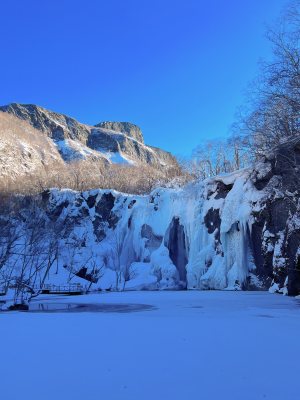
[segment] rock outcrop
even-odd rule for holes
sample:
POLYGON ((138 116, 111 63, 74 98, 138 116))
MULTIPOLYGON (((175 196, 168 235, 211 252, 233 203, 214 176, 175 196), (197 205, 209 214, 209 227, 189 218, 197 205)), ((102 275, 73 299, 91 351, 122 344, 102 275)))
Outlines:
POLYGON ((105 160, 110 163, 119 163, 130 164, 139 163, 148 164, 158 167, 171 167, 177 164, 175 158, 168 152, 152 147, 145 145, 142 133, 139 127, 128 122, 105 122, 92 126, 80 123, 75 119, 59 113, 53 112, 32 104, 22 104, 12 103, 12 104, 0 107, 0 111, 11 114, 20 119, 26 121, 36 129, 48 136, 54 143, 61 155, 63 159, 67 162, 78 159, 82 159, 91 157, 105 160))
POLYGON ((266 194, 260 211, 254 214, 255 221, 252 227, 251 237, 253 253, 258 274, 266 279, 272 281, 272 290, 284 292, 295 295, 300 293, 300 137, 296 137, 280 145, 267 155, 263 163, 256 167, 253 178, 255 186, 266 194))
POLYGON ((129 122, 118 122, 106 121, 95 125, 95 127, 97 127, 123 133, 132 138, 140 142, 140 143, 144 143, 144 140, 141 129, 136 125, 129 122))
MULTIPOLYGON (((21 121, 12 115, 7 113, 0 113, 0 178, 7 177, 14 179, 21 176, 28 175, 34 175, 40 172, 45 172, 46 169, 51 169, 54 165, 58 168, 62 167, 64 163, 54 143, 49 137, 40 134, 38 130, 34 128, 24 121, 21 121)), ((3 181, 2 183, 2 187, 3 190, 3 181)))
POLYGON ((78 140, 83 143, 86 142, 89 134, 89 130, 87 126, 76 121, 76 120, 65 115, 50 111, 33 104, 21 104, 13 103, 5 106, 0 106, 0 111, 12 114, 18 118, 29 122, 33 127, 42 132, 55 141, 59 141, 67 139, 78 140))

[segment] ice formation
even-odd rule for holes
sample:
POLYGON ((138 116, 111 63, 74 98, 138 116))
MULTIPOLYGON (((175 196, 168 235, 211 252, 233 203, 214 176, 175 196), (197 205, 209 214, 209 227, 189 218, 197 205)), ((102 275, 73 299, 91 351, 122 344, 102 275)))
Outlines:
MULTIPOLYGON (((298 164, 286 169, 286 153, 295 155, 295 164, 300 146, 300 139, 274 153, 270 158, 252 168, 238 171, 201 182, 194 182, 179 188, 158 188, 148 195, 132 195, 109 190, 93 190, 81 193, 68 190, 53 189, 43 193, 36 199, 24 198, 21 202, 19 215, 12 213, 11 222, 18 239, 14 244, 18 249, 17 253, 7 251, 7 241, 3 235, 0 254, 1 274, 14 276, 22 273, 22 265, 31 265, 35 249, 31 250, 29 236, 33 234, 36 226, 40 226, 42 230, 40 248, 44 249, 41 254, 50 254, 55 235, 55 261, 45 280, 39 278, 36 283, 56 285, 70 283, 78 283, 91 290, 147 290, 194 289, 241 290, 258 289, 296 295, 300 293, 300 207, 297 179, 298 164)), ((5 226, 6 214, 1 214, 0 222, 5 226)), ((36 260, 37 265, 47 265, 46 260, 36 260)))
POLYGON ((258 202, 263 193, 255 189, 249 179, 249 170, 240 172, 202 183, 193 183, 183 188, 159 188, 146 196, 138 196, 123 194, 113 191, 93 191, 81 193, 55 190, 51 191, 48 205, 50 214, 63 206, 58 219, 67 223, 77 220, 67 238, 61 238, 61 255, 58 268, 59 272, 53 280, 54 272, 50 273, 47 282, 57 282, 61 276, 62 282, 67 279, 67 275, 82 282, 82 268, 86 268, 86 273, 90 273, 97 268, 99 280, 91 284, 95 288, 116 290, 159 289, 245 289, 255 267, 251 253, 251 246, 249 238, 251 230, 253 204, 258 202), (226 196, 220 195, 216 187, 221 184, 231 188, 226 196), (213 216, 208 222, 208 215, 213 216))

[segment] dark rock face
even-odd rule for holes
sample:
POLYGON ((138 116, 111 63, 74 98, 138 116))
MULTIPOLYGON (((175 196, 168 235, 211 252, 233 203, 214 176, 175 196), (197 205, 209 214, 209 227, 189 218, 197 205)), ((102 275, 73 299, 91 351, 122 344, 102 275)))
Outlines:
POLYGON ((11 311, 27 311, 29 310, 29 306, 26 304, 20 303, 22 304, 16 304, 9 306, 8 310, 11 311))
POLYGON ((128 209, 132 209, 134 205, 136 202, 136 201, 134 198, 128 205, 128 209))
POLYGON ((69 206, 69 202, 67 200, 63 202, 56 206, 56 208, 51 210, 51 212, 49 214, 50 217, 56 219, 60 216, 64 208, 67 208, 69 206))
POLYGON ((102 221, 107 221, 110 227, 114 227, 115 226, 117 222, 116 217, 112 212, 112 210, 114 206, 115 198, 112 194, 113 193, 109 192, 103 194, 98 202, 95 207, 95 211, 98 215, 102 221))
POLYGON ((250 241, 252 253, 256 267, 255 275, 257 276, 262 283, 263 287, 267 290, 270 286, 273 278, 273 267, 272 262, 273 254, 263 249, 262 243, 263 239, 263 231, 265 223, 266 217, 265 213, 263 212, 255 217, 255 222, 252 226, 250 238, 250 241))
MULTIPOLYGON (((146 239, 145 246, 145 248, 149 249, 152 251, 158 249, 162 242, 163 238, 162 236, 156 235, 154 234, 152 229, 149 225, 145 224, 142 226, 141 233, 141 237, 145 239, 146 239)), ((150 261, 148 260, 143 260, 146 261, 150 261)))
POLYGON ((89 273, 87 268, 86 267, 82 267, 79 271, 75 273, 75 275, 84 279, 90 282, 95 283, 98 281, 97 275, 99 271, 100 270, 95 270, 94 273, 89 273))
POLYGON ((218 181, 220 182, 217 182, 217 186, 216 190, 217 192, 215 196, 215 199, 225 198, 229 192, 232 188, 233 185, 225 185, 222 181, 218 181))
POLYGON ((278 175, 282 177, 282 189, 287 190, 292 193, 295 191, 299 190, 300 178, 300 141, 299 137, 294 138, 285 143, 280 145, 275 151, 275 155, 273 157, 272 155, 268 157, 272 164, 272 171, 274 175, 278 175))
MULTIPOLYGON (((246 246, 251 251, 249 255, 257 268, 250 273, 259 279, 252 279, 251 275, 248 282, 244 282, 242 286, 245 290, 258 289, 268 290, 272 285, 272 290, 293 295, 300 294, 300 203, 299 199, 300 191, 300 137, 296 137, 272 150, 261 163, 256 165, 249 179, 252 185, 262 193, 262 200, 251 205, 253 209, 250 224, 244 233, 246 246)), ((210 208, 204 216, 204 223, 208 233, 215 234, 215 251, 218 255, 223 248, 220 237, 221 209, 210 208)), ((233 185, 226 185, 217 177, 209 188, 206 199, 226 199, 232 189, 233 185)), ((239 229, 238 225, 231 228, 239 229)))
POLYGON ((254 181, 254 184, 259 190, 264 189, 268 195, 260 213, 254 214, 255 218, 251 235, 253 254, 255 261, 258 276, 264 280, 268 285, 271 280, 281 288, 285 287, 287 278, 287 287, 289 295, 296 295, 300 293, 300 270, 299 265, 300 231, 299 225, 300 211, 299 197, 300 183, 300 138, 297 137, 279 146, 271 153, 267 156, 265 162, 270 162, 271 168, 267 175, 254 181))
POLYGON ((96 202, 97 194, 93 196, 89 196, 87 200, 86 201, 89 208, 93 208, 94 207, 96 202))
POLYGON ((105 121, 107 122, 102 122, 94 126, 107 129, 123 133, 132 138, 142 143, 144 143, 144 141, 141 129, 136 125, 133 124, 129 122, 117 122, 105 121))
POLYGON ((207 213, 204 217, 204 222, 206 227, 209 234, 211 234, 215 232, 215 238, 217 242, 220 242, 220 231, 221 221, 219 213, 219 209, 210 208, 207 213))
POLYGON ((111 152, 117 152, 121 150, 121 145, 124 140, 123 136, 117 134, 113 135, 106 131, 101 129, 92 129, 91 133, 88 138, 87 144, 90 148, 101 151, 101 150, 105 150, 111 152))
POLYGON ((173 263, 176 267, 179 273, 180 281, 186 284, 186 266, 188 262, 188 257, 187 253, 185 237, 184 228, 180 223, 180 218, 174 217, 172 221, 166 234, 165 240, 165 244, 169 251, 170 257, 173 263))
POLYGON ((50 190, 46 190, 41 193, 42 201, 45 204, 47 204, 49 200, 51 194, 50 190))
POLYGON ((257 190, 261 190, 265 188, 269 182, 272 176, 272 171, 269 171, 264 177, 254 182, 254 186, 255 186, 257 190))
POLYGON ((300 295, 300 256, 298 252, 300 245, 300 230, 298 229, 291 233, 287 239, 286 248, 286 252, 285 252, 288 261, 287 265, 288 271, 288 295, 300 295))

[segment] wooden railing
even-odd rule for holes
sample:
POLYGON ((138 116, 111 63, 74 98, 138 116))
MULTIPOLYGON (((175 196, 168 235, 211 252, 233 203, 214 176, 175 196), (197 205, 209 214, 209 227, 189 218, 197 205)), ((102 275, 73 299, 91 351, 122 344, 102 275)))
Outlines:
POLYGON ((41 288, 39 288, 35 287, 35 290, 39 290, 43 293, 56 294, 62 293, 60 294, 67 294, 82 293, 86 290, 85 289, 81 284, 61 285, 56 285, 46 284, 41 288))

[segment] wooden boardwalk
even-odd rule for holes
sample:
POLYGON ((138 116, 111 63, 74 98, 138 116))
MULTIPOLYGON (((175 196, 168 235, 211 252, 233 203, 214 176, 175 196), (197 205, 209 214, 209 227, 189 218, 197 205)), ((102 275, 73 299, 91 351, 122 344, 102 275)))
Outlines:
POLYGON ((84 293, 85 291, 83 286, 79 284, 63 285, 55 285, 45 284, 41 290, 42 294, 56 294, 75 295, 79 295, 84 293))

